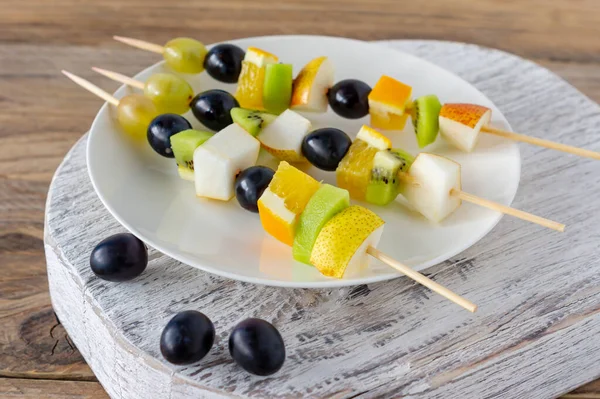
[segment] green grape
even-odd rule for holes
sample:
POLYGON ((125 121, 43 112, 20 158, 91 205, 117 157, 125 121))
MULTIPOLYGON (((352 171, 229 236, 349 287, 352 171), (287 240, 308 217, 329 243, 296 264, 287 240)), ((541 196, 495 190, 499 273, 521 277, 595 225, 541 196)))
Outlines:
POLYGON ((203 44, 196 40, 188 38, 175 38, 167 43, 164 47, 163 56, 169 66, 177 72, 194 74, 202 72, 204 69, 204 60, 207 53, 207 50, 203 44))
POLYGON ((159 113, 154 103, 148 98, 140 94, 132 94, 124 97, 120 100, 117 109, 117 119, 120 125, 125 132, 135 139, 140 140, 145 140, 147 135, 147 129, 151 122, 159 113))
POLYGON ((188 111, 190 102, 193 98, 193 89, 185 80, 175 75, 166 73, 158 73, 153 75, 146 81, 144 89, 144 94, 153 101, 160 113, 169 113, 182 114, 188 111))

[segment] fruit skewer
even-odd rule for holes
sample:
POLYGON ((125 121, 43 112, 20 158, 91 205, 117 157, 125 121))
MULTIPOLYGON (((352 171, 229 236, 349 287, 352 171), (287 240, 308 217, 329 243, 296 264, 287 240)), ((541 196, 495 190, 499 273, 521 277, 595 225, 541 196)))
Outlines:
MULTIPOLYGON (((197 132, 201 137, 193 135, 185 140, 194 140, 193 149, 184 147, 186 152, 186 160, 178 160, 180 176, 185 179, 192 180, 191 168, 185 169, 187 163, 194 165, 194 177, 197 195, 226 201, 232 198, 235 175, 242 169, 252 165, 257 161, 260 142, 251 136, 260 133, 257 137, 262 138, 264 132, 259 131, 249 134, 237 124, 233 124, 222 130, 207 146, 201 145, 211 137, 209 133, 197 132), (217 167, 222 170, 222 174, 210 173, 204 177, 203 168, 198 165, 205 165, 210 171, 217 167), (224 152, 236 152, 228 157, 214 157, 215 149, 224 152)), ((431 170, 445 180, 440 185, 432 184, 428 176, 432 175, 427 172, 418 176, 413 173, 406 174, 398 162, 392 169, 392 176, 405 183, 405 196, 414 207, 429 220, 439 222, 459 207, 462 200, 559 231, 564 231, 565 225, 487 200, 462 191, 460 184, 460 165, 446 158, 437 156, 432 162, 427 162, 434 156, 429 153, 419 165, 425 164, 424 170, 431 170), (424 207, 423 194, 425 188, 436 193, 439 199, 438 208, 433 211, 424 207), (443 184, 448 185, 448 195, 442 195, 440 190, 443 184)), ((373 129, 364 125, 355 141, 346 153, 338 154, 338 179, 338 185, 349 189, 353 198, 382 205, 386 204, 395 198, 397 191, 392 191, 387 200, 380 202, 369 200, 362 178, 358 183, 351 181, 356 178, 352 170, 354 158, 362 156, 361 152, 370 151, 372 155, 372 162, 378 152, 384 155, 392 148, 389 139, 373 129), (339 178, 346 168, 349 178, 339 178)), ((274 143, 280 137, 293 137, 295 148, 279 147, 281 148, 266 147, 273 155, 295 160, 311 128, 310 121, 291 110, 287 110, 271 122, 268 127, 274 143), (287 122, 290 117, 297 121, 293 125, 301 125, 300 130, 290 128, 287 122), (286 136, 277 126, 286 131, 286 136)), ((119 105, 119 100, 85 80, 66 73, 69 78, 114 105, 119 105)), ((160 147, 168 147, 172 139, 166 137, 167 144, 160 147)), ((407 160, 403 159, 402 165, 407 166, 407 160)), ((320 163, 312 161, 318 168, 320 163)), ((366 170, 370 177, 372 171, 366 170)), ((349 142, 349 138, 342 132, 349 142)), ((185 141, 189 146, 190 141, 185 141)))
MULTIPOLYGON (((320 161, 322 157, 315 157, 311 151, 303 151, 307 158, 314 166, 326 170, 336 169, 337 185, 348 190, 353 198, 378 205, 385 205, 394 200, 398 194, 402 194, 415 209, 429 220, 438 223, 451 214, 465 201, 528 221, 560 232, 564 231, 565 225, 476 196, 462 191, 460 165, 450 159, 437 155, 422 152, 415 158, 400 149, 391 149, 391 140, 368 126, 363 126, 345 154, 336 154, 336 161, 324 168, 320 161)), ((323 129, 307 136, 305 141, 311 143, 316 133, 320 140, 329 143, 336 141, 351 141, 346 134, 336 129, 323 129), (346 138, 340 139, 340 134, 346 138)), ((313 143, 302 148, 319 146, 313 143)), ((320 151, 326 153, 327 149, 320 151)))
POLYGON ((314 265, 321 273, 329 277, 342 278, 344 274, 364 270, 368 265, 369 256, 376 258, 412 279, 472 312, 476 311, 476 305, 380 251, 376 248, 383 231, 384 221, 371 211, 361 206, 349 206, 349 191, 326 184, 321 184, 305 173, 282 161, 268 185, 258 200, 258 206, 261 222, 265 231, 277 239, 291 246, 294 259, 301 262, 314 265))
POLYGON ((447 103, 442 106, 437 97, 433 95, 423 96, 411 101, 412 88, 397 80, 387 76, 382 76, 368 96, 371 119, 371 125, 376 128, 391 130, 403 130, 408 115, 412 117, 418 144, 422 148, 435 141, 438 131, 451 145, 465 152, 471 152, 476 146, 480 132, 505 138, 510 140, 522 142, 594 159, 600 160, 600 153, 547 140, 507 131, 490 126, 491 114, 491 109, 481 105, 456 103, 447 103))

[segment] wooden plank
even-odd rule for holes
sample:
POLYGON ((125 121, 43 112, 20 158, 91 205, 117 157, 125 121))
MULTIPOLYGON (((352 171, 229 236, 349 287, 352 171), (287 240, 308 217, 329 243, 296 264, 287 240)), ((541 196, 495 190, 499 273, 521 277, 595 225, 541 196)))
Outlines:
POLYGON ((57 3, 40 0, 29 0, 26 8, 20 0, 5 0, 0 18, 0 41, 16 43, 31 42, 45 44, 80 44, 120 48, 110 39, 113 34, 128 35, 160 43, 164 43, 175 35, 196 37, 208 43, 234 38, 274 34, 325 34, 370 40, 385 39, 416 38, 463 41, 504 49, 529 57, 586 62, 600 60, 600 4, 595 0, 539 0, 517 1, 491 0, 456 0, 449 3, 445 0, 429 0, 426 5, 419 2, 401 2, 390 0, 330 0, 326 2, 314 0, 287 0, 274 3, 269 0, 254 0, 250 7, 245 0, 213 1, 134 1, 106 0, 92 4, 74 0, 62 0, 57 3))
POLYGON ((28 399, 52 398, 59 399, 108 399, 108 396, 100 384, 95 382, 59 381, 12 378, 0 378, 0 399, 7 399, 11 398, 28 399))

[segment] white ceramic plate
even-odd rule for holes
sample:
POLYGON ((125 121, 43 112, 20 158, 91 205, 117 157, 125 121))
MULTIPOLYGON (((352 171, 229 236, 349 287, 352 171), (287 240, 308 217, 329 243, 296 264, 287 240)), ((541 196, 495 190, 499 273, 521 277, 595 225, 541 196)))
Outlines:
MULTIPOLYGON (((290 248, 264 233, 257 214, 244 211, 234 199, 228 203, 196 198, 193 184, 178 178, 174 161, 155 154, 148 145, 136 146, 127 140, 114 121, 114 107, 104 104, 95 119, 90 132, 87 151, 88 169, 95 190, 106 207, 122 225, 154 248, 184 263, 224 277, 254 283, 278 286, 313 288, 363 284, 390 279, 400 275, 375 260, 363 274, 337 279, 325 278, 315 268, 293 261, 290 248)), ((323 55, 329 56, 335 67, 335 79, 358 78, 373 86, 383 73, 413 85, 415 96, 436 93, 442 102, 467 102, 485 105, 493 109, 493 126, 511 129, 504 117, 489 99, 465 81, 451 73, 422 59, 375 44, 341 38, 308 36, 275 36, 242 39, 230 42, 241 47, 256 46, 278 55, 280 59, 293 64, 295 73, 312 58, 323 55)), ((500 214, 466 203, 440 225, 434 225, 396 202, 382 208, 362 203, 377 213, 387 222, 379 249, 418 270, 440 263, 473 245, 490 231, 500 219, 500 214)), ((509 142, 484 135, 474 153, 468 154, 452 149, 439 139, 426 150, 447 156, 462 164, 463 190, 505 204, 510 204, 516 192, 520 176, 520 158, 517 146, 509 142)), ((313 121, 314 128, 329 126, 338 127, 354 137, 362 124, 368 124, 368 117, 361 120, 346 120, 329 111, 325 114, 304 114, 313 121)), ((185 76, 197 92, 218 87, 233 92, 236 86, 216 82, 203 72, 195 76, 185 76)), ((402 147, 414 153, 419 151, 412 128, 409 122, 404 132, 389 132, 395 147, 402 147)), ((307 171, 318 179, 335 184, 335 174, 311 168, 307 171)), ((163 63, 158 63, 135 76, 143 81, 153 73, 166 69, 163 63)), ((121 98, 130 89, 120 88, 115 95, 121 98)), ((186 116, 197 127, 202 127, 189 112, 186 116)))

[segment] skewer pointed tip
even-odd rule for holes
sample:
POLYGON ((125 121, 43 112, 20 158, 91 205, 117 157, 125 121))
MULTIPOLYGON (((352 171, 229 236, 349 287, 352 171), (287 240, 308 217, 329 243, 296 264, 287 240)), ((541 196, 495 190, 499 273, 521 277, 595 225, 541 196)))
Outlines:
POLYGON ((114 97, 105 91, 88 81, 65 70, 60 70, 64 75, 75 83, 106 101, 118 107, 119 100, 114 97))

